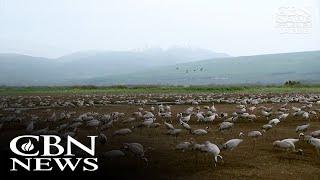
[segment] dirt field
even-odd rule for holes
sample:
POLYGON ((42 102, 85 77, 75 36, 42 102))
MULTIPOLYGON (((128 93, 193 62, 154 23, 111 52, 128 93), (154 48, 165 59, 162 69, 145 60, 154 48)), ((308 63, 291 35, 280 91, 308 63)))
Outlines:
MULTIPOLYGON (((251 137, 239 137, 240 131, 246 135, 249 131, 258 130, 262 132, 261 127, 270 120, 277 117, 276 112, 284 102, 274 103, 268 101, 260 103, 256 106, 272 107, 273 115, 268 118, 261 116, 260 109, 256 108, 251 114, 255 114, 258 118, 251 122, 244 118, 240 118, 234 123, 234 127, 224 133, 218 130, 219 124, 227 118, 218 118, 211 122, 197 122, 197 118, 192 115, 188 124, 194 129, 207 129, 208 134, 199 136, 190 133, 184 129, 177 137, 166 135, 167 129, 163 124, 164 118, 157 116, 157 110, 159 102, 170 102, 172 115, 170 119, 175 128, 183 128, 177 121, 176 114, 184 111, 189 107, 200 107, 204 111, 203 107, 213 105, 209 101, 199 100, 203 95, 170 95, 134 95, 130 96, 122 95, 102 97, 102 94, 93 97, 71 95, 67 96, 42 97, 40 101, 52 106, 53 102, 59 102, 57 107, 40 106, 36 97, 2 97, 2 102, 10 102, 7 107, 1 108, 0 112, 2 119, 1 137, 0 139, 2 152, 8 150, 8 145, 11 139, 18 135, 27 134, 26 129, 32 114, 39 117, 33 131, 48 127, 52 130, 56 130, 59 125, 70 122, 84 113, 95 112, 100 115, 115 112, 122 112, 124 116, 119 117, 112 127, 101 131, 108 139, 106 144, 97 143, 97 153, 99 161, 99 171, 88 175, 101 175, 119 179, 225 179, 320 179, 320 157, 313 146, 302 140, 295 144, 296 149, 302 149, 304 154, 274 148, 272 144, 275 140, 281 140, 287 138, 299 138, 299 134, 295 130, 298 125, 310 123, 310 127, 304 134, 320 129, 320 120, 318 116, 312 116, 307 120, 300 116, 294 117, 292 107, 300 107, 308 103, 296 102, 289 102, 286 107, 291 115, 255 140, 251 137), (225 162, 218 161, 216 168, 212 162, 211 154, 190 149, 183 151, 174 149, 178 143, 191 140, 200 143, 209 142, 220 145, 233 138, 242 138, 244 141, 232 151, 226 151, 222 150, 220 154, 225 162), (123 142, 137 142, 143 145, 145 150, 145 155, 148 160, 147 164, 127 151, 125 156, 112 159, 103 156, 103 152, 115 149, 121 149, 123 142), (137 127, 144 119, 137 119, 128 123, 121 122, 135 116, 131 113, 138 111, 138 108, 143 107, 145 111, 150 111, 151 105, 156 108, 156 122, 161 124, 158 128, 137 127), (96 100, 103 99, 106 103, 96 102, 92 105, 71 107, 62 102, 91 98, 96 100), (47 121, 54 112, 58 115, 64 112, 74 112, 70 118, 59 119, 52 122, 47 121), (122 128, 130 128, 133 133, 123 136, 112 136, 113 132, 122 128), (36 103, 31 109, 23 109, 31 101, 36 103), (178 99, 185 99, 184 103, 179 104, 174 101, 178 99), (195 100, 198 104, 187 102, 188 98, 195 100), (11 108, 17 101, 20 107, 11 108), (148 102, 139 102, 138 99, 146 99, 148 102), (16 111, 23 108, 22 112, 16 111), (7 118, 14 115, 13 119, 7 118)), ((227 103, 219 101, 214 104, 218 114, 225 112, 230 117, 233 112, 237 111, 236 106, 241 103, 227 103)), ((84 124, 78 128, 76 138, 82 141, 86 141, 86 136, 99 134, 95 127, 89 127, 84 124)), ((213 102, 219 99, 242 99, 250 95, 226 95, 221 94, 211 96, 213 102)), ((278 95, 259 95, 259 98, 270 100, 271 97, 286 98, 303 96, 311 102, 308 95, 287 95, 279 96, 278 95)), ((320 106, 313 102, 313 106, 307 111, 318 110, 320 106)), ((254 106, 248 103, 247 107, 254 106)), ((58 133, 64 134, 67 130, 58 133)))

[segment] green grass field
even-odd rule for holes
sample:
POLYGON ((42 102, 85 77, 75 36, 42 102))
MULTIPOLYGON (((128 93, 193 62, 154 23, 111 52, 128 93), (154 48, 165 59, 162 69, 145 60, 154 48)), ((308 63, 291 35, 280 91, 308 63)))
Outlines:
POLYGON ((102 87, 88 86, 66 87, 0 87, 0 95, 44 95, 48 94, 52 95, 67 94, 126 94, 153 93, 217 93, 248 93, 246 94, 255 93, 320 93, 320 85, 314 85, 310 86, 304 85, 298 86, 191 86, 187 87, 181 86, 120 86, 102 87))

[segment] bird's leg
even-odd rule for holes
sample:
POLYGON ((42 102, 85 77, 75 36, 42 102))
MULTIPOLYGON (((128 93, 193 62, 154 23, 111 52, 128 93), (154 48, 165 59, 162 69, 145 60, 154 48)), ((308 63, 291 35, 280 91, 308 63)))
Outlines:
POLYGON ((98 125, 95 129, 97 134, 99 135, 98 125))
POLYGON ((145 162, 146 166, 148 166, 148 159, 145 157, 140 158, 145 162))
POLYGON ((211 167, 215 166, 213 167, 216 167, 216 163, 213 157, 211 160, 210 166, 211 164, 211 167), (212 165, 213 165, 214 166, 212 166, 212 165))
POLYGON ((289 148, 287 148, 286 151, 286 156, 288 156, 289 152, 289 148))
POLYGON ((223 157, 220 155, 217 156, 220 158, 220 159, 223 164, 224 162, 223 157))
POLYGON ((254 151, 256 144, 256 139, 253 139, 253 146, 252 151, 254 151))

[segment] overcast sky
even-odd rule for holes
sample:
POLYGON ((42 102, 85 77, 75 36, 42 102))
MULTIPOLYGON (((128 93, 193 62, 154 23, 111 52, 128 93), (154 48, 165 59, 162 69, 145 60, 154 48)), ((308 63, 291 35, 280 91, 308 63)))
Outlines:
POLYGON ((213 51, 227 53, 234 56, 317 50, 320 50, 320 4, 318 0, 267 0, 263 1, 253 0, 208 0, 0 0, 0 53, 10 52, 27 54, 37 56, 56 57, 77 51, 90 50, 126 50, 139 49, 147 47, 158 47, 167 48, 173 46, 186 46, 209 49, 213 51), (288 26, 292 28, 287 30, 283 27, 288 26))

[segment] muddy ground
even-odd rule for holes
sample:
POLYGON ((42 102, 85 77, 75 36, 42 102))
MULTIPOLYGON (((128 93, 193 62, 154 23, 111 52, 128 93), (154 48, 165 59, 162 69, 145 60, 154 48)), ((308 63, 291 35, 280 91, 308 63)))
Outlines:
MULTIPOLYGON (((295 131, 296 126, 308 122, 300 118, 296 118, 291 115, 284 121, 280 123, 274 128, 268 131, 255 141, 252 138, 244 137, 244 141, 236 148, 232 151, 221 151, 224 162, 219 162, 215 168, 212 163, 212 157, 208 154, 190 150, 183 152, 175 149, 175 145, 184 141, 189 141, 192 137, 198 144, 208 140, 213 143, 221 144, 232 138, 239 138, 239 133, 242 132, 246 133, 253 130, 261 130, 261 126, 269 121, 265 117, 260 117, 252 123, 246 120, 239 120, 231 130, 226 132, 218 132, 218 124, 223 121, 219 119, 212 123, 198 123, 193 115, 189 123, 193 129, 209 127, 207 135, 199 136, 189 134, 188 131, 183 131, 177 138, 166 135, 167 130, 163 125, 157 128, 134 128, 133 133, 125 136, 112 136, 113 132, 121 128, 131 128, 136 125, 139 121, 123 124, 121 121, 129 118, 142 105, 114 104, 110 104, 98 107, 65 107, 45 108, 29 110, 24 113, 37 115, 42 119, 46 119, 54 112, 58 113, 74 111, 76 113, 71 117, 76 117, 83 113, 90 112, 97 112, 103 114, 111 113, 116 111, 126 113, 122 118, 109 129, 102 131, 108 138, 108 142, 104 145, 97 143, 97 153, 99 164, 99 171, 85 174, 84 175, 90 176, 107 176, 111 179, 320 179, 320 158, 317 154, 313 146, 302 141, 296 144, 296 149, 303 149, 303 155, 297 153, 285 151, 273 148, 272 142, 276 140, 288 138, 298 138, 298 134, 295 131), (146 148, 146 156, 149 160, 148 165, 129 153, 124 157, 113 159, 109 159, 101 156, 101 153, 114 149, 120 149, 123 142, 139 142, 146 148)), ((23 122, 16 122, 4 123, 1 132, 0 140, 1 144, 2 154, 8 151, 8 145, 12 138, 18 135, 26 134, 25 129, 28 122, 27 120, 23 122)), ((79 140, 85 142, 88 135, 97 135, 96 129, 84 126, 79 129, 77 137, 79 140)), ((193 105, 172 105, 171 109, 173 116, 172 120, 175 127, 182 128, 177 122, 175 118, 176 113, 181 112, 193 105)), ((219 112, 226 112, 230 114, 236 110, 235 104, 215 104, 216 107, 219 112)), ((306 133, 320 129, 320 119, 314 116, 309 122, 311 124, 310 128, 306 133)), ((71 120, 63 120, 58 122, 50 123, 49 126, 53 130, 56 126, 71 120)), ((48 126, 48 122, 40 122, 35 125, 36 129, 44 128, 48 126)), ((12 175, 12 172, 7 172, 9 167, 2 161, 4 166, 2 171, 8 175, 12 175)), ((275 104, 269 103, 263 105, 267 107, 279 108, 281 104, 275 104)), ((2 116, 6 116, 14 112, 1 111, 2 116)), ((288 107, 301 105, 298 103, 289 103, 288 107)), ((163 124, 163 119, 157 116, 157 122, 163 124)), ((151 105, 143 105, 144 109, 149 110, 151 105)), ((255 110, 254 114, 259 115, 259 110, 255 110)), ((209 104, 199 104, 200 108, 209 104)), ((68 175, 76 175, 72 173, 68 175)))

